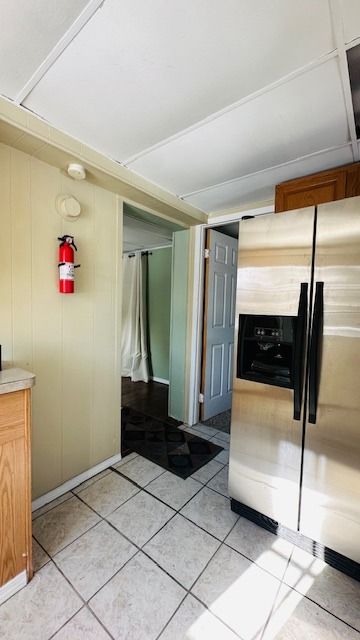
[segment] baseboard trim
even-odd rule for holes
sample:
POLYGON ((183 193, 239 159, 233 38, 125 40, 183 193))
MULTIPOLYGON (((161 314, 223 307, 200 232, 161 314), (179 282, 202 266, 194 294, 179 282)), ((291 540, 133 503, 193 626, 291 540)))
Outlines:
POLYGON ((306 551, 312 555, 321 559, 331 566, 357 580, 360 581, 360 564, 353 560, 344 556, 320 543, 305 536, 299 532, 294 531, 284 526, 261 513, 236 500, 231 497, 231 510, 274 534, 285 539, 306 551))
POLYGON ((35 499, 32 503, 32 511, 34 511, 63 495, 85 481, 109 467, 115 465, 122 460, 121 452, 107 459, 102 462, 69 480, 47 493, 35 499))
POLYGON ((152 376, 150 379, 155 382, 161 383, 162 384, 169 385, 169 380, 168 380, 161 378, 152 376))
POLYGON ((0 587, 0 605, 2 604, 26 585, 28 581, 27 578, 27 571, 25 570, 19 574, 0 587))

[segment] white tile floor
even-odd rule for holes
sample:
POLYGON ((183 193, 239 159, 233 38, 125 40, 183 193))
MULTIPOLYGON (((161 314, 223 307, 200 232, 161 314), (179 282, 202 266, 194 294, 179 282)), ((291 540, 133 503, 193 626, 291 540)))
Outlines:
POLYGON ((227 493, 227 466, 213 460, 186 482, 139 456, 133 455, 119 464, 116 471, 108 470, 34 514, 34 564, 36 573, 30 584, 0 607, 0 640, 203 640, 360 640, 360 584, 244 519, 232 514, 227 493))

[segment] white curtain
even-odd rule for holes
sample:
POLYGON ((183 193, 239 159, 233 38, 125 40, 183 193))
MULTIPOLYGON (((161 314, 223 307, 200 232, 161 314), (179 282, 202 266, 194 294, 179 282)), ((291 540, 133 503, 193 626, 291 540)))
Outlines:
POLYGON ((133 382, 140 381, 149 382, 149 373, 147 343, 147 320, 146 297, 147 257, 138 252, 133 256, 123 256, 123 292, 122 315, 122 339, 121 346, 122 368, 122 376, 131 378, 133 382))

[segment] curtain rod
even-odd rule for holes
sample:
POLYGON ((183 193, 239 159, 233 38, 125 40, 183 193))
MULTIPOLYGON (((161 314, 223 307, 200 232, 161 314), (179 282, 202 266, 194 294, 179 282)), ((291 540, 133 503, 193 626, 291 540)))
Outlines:
POLYGON ((152 252, 148 251, 141 251, 143 252, 128 253, 126 254, 128 258, 131 258, 136 256, 136 253, 141 253, 141 257, 142 256, 152 255, 152 252))
MULTIPOLYGON (((167 245, 165 245, 154 247, 150 247, 147 249, 141 250, 142 253, 143 252, 149 252, 162 249, 171 248, 174 246, 171 244, 167 245)), ((122 255, 126 255, 138 253, 140 252, 140 250, 132 250, 128 251, 124 251, 122 255)))

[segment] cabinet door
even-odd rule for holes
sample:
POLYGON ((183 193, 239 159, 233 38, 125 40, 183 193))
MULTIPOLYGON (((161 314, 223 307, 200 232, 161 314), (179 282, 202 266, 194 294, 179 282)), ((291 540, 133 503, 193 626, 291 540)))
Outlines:
POLYGON ((346 179, 347 173, 345 168, 327 171, 283 183, 276 186, 275 201, 275 210, 277 213, 306 207, 342 199, 346 197, 346 179))
POLYGON ((25 430, 26 402, 27 398, 24 390, 0 396, 0 587, 27 568, 29 555, 28 542, 28 513, 27 460, 25 430))

